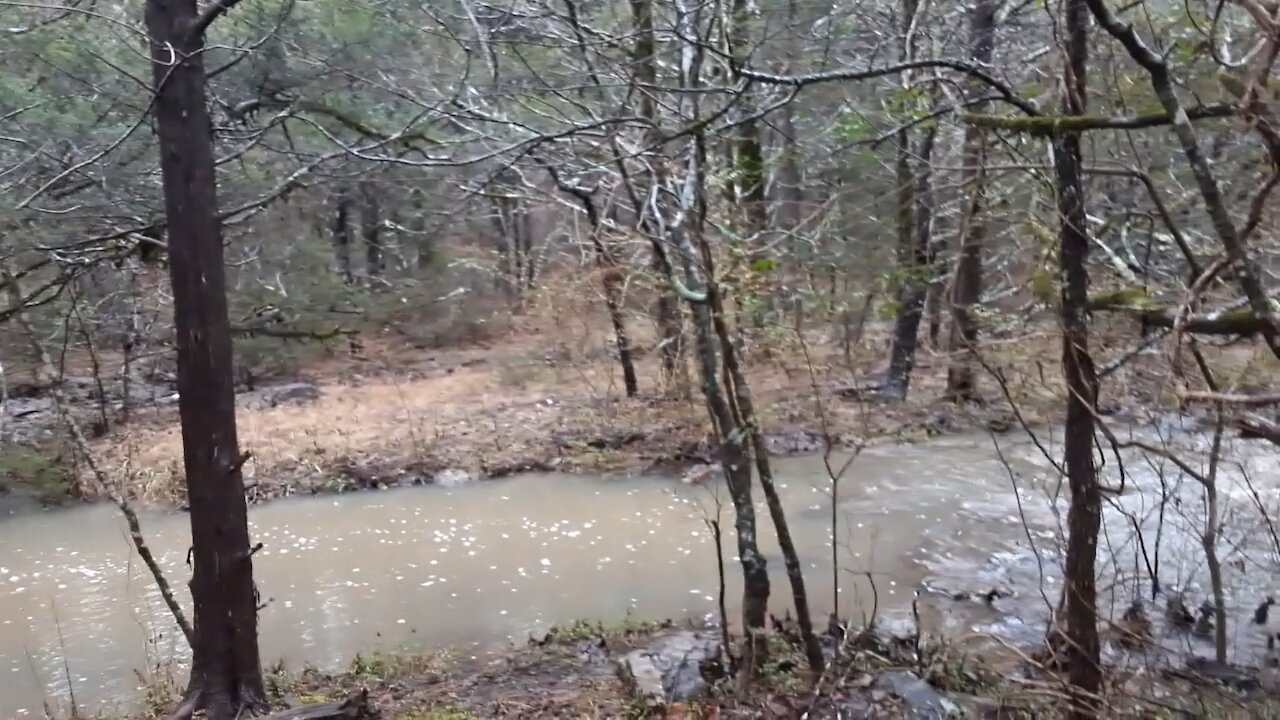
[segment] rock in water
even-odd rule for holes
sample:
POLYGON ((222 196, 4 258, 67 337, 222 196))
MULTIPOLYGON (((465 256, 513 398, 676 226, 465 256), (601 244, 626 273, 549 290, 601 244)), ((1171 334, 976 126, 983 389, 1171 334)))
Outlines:
POLYGON ((720 654, 719 637, 713 632, 680 631, 656 637, 645 647, 629 652, 618 661, 619 672, 635 697, 651 707, 663 707, 669 704, 694 699, 705 694, 709 686, 701 671, 702 663, 717 660, 720 654))
POLYGON ((472 482, 475 478, 472 474, 465 470, 454 468, 448 468, 436 474, 433 479, 433 483, 438 486, 448 488, 456 487, 462 485, 472 482))
POLYGON ((905 671, 891 671, 880 674, 876 680, 875 687, 882 689, 901 699, 905 706, 907 717, 913 720, 941 720, 961 717, 961 711, 958 705, 913 673, 905 671))
POLYGON ((771 455, 783 456, 814 453, 821 452, 825 446, 825 441, 821 434, 802 429, 773 429, 762 434, 767 452, 771 455))

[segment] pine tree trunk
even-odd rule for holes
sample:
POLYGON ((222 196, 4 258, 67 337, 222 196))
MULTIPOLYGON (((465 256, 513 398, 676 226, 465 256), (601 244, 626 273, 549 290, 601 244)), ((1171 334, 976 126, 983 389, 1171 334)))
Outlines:
POLYGON ((217 213, 212 127, 206 104, 202 33, 192 31, 197 15, 196 0, 146 0, 145 20, 152 39, 153 77, 156 93, 154 110, 159 139, 176 332, 179 408, 192 533, 194 625, 194 662, 185 706, 203 709, 210 720, 229 720, 267 707, 258 649, 257 606, 236 426, 232 368, 232 346, 227 308, 221 225, 217 213))

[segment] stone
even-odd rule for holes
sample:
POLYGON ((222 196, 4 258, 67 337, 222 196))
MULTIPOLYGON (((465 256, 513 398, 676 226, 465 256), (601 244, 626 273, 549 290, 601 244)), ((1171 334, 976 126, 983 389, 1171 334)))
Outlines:
POLYGON ((672 703, 696 699, 706 694, 710 687, 702 674, 702 663, 717 660, 720 654, 719 637, 713 632, 680 631, 657 636, 645 647, 631 651, 617 661, 619 673, 636 699, 651 707, 664 707, 672 703))
POLYGON ((448 488, 456 487, 474 482, 476 478, 468 471, 456 468, 447 468, 434 475, 433 479, 433 483, 438 486, 448 488))
POLYGON ((268 387, 241 394, 237 399, 242 406, 252 409, 260 409, 278 406, 287 403, 303 404, 319 399, 321 392, 319 387, 311 383, 299 382, 268 387))
POLYGON ((906 717, 912 720, 943 720, 962 717, 960 707, 928 683, 913 673, 899 670, 881 673, 876 680, 875 686, 888 692, 902 700, 906 711, 906 717))
POLYGON ((763 436, 764 444, 769 454, 780 456, 815 453, 823 451, 825 446, 823 438, 820 434, 802 429, 776 429, 764 431, 763 436))
POLYGON ((54 405, 53 397, 35 397, 33 398, 9 398, 5 404, 5 409, 12 418, 20 418, 47 411, 52 410, 54 405))

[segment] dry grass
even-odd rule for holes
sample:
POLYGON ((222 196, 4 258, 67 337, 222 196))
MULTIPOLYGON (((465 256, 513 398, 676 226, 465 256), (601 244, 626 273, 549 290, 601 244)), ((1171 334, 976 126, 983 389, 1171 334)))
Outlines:
MULTIPOLYGON (((602 318, 593 276, 565 277, 530 299, 506 336, 487 347, 435 351, 413 350, 391 336, 370 343, 363 359, 335 358, 311 367, 308 374, 323 388, 322 398, 308 404, 238 410, 240 442, 253 456, 245 471, 257 499, 356 486, 401 483, 451 467, 494 476, 527 469, 602 470, 637 467, 686 454, 708 432, 701 401, 676 398, 655 385, 658 372, 652 325, 646 317, 631 317, 631 330, 640 351, 641 398, 625 399, 607 322, 602 318)), ((1063 394, 1059 368, 1060 344, 1054 325, 1044 323, 1014 337, 986 337, 982 361, 1003 378, 1004 391, 987 370, 979 373, 987 405, 961 410, 940 401, 949 357, 921 347, 909 402, 888 407, 846 391, 876 374, 887 354, 886 326, 873 324, 848 362, 826 329, 807 330, 803 339, 787 327, 755 333, 748 347, 749 375, 764 426, 821 430, 817 399, 832 433, 847 439, 919 438, 970 424, 1011 426, 1010 397, 1029 422, 1049 421, 1061 411, 1063 394)), ((174 503, 182 500, 181 443, 175 412, 170 408, 102 440, 98 449, 107 460, 130 465, 134 495, 174 503)), ((1143 410, 1169 403, 1172 390, 1166 352, 1158 351, 1135 360, 1105 382, 1102 401, 1141 417, 1143 410)), ((1205 348, 1226 381, 1276 376, 1276 362, 1248 343, 1222 349, 1205 348)), ((1135 333, 1131 323, 1096 323, 1094 351, 1101 366, 1133 345, 1135 333)), ((632 298, 631 306, 644 307, 643 298, 632 298)))

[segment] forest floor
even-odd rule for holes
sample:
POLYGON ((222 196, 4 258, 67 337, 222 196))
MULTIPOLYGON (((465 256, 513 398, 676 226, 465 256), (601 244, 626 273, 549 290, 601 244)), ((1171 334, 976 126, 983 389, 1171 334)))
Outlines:
MULTIPOLYGON (((445 348, 417 348, 396 330, 364 339, 364 349, 355 355, 332 347, 238 397, 239 446, 252 455, 244 467, 247 495, 252 503, 290 495, 498 477, 526 471, 679 473, 689 466, 713 460, 707 415, 696 388, 660 387, 657 353, 639 353, 640 394, 626 398, 608 331, 588 325, 574 334, 555 318, 539 317, 524 321, 483 342, 445 348), (276 399, 275 388, 305 389, 300 397, 276 399)), ((954 430, 1004 431, 1051 421, 1061 413, 1060 348, 1054 327, 985 340, 983 363, 976 371, 983 402, 959 407, 942 398, 950 357, 925 345, 919 350, 907 401, 886 403, 874 391, 887 355, 887 328, 872 323, 860 344, 845 353, 827 332, 783 332, 750 337, 746 364, 757 411, 773 453, 821 452, 829 437, 836 448, 879 442, 913 442, 954 430)), ((135 408, 127 423, 116 422, 94 442, 94 451, 114 482, 136 499, 169 506, 183 503, 185 493, 176 405, 171 404, 135 408)), ((1100 411, 1134 417, 1173 404, 1167 362, 1159 347, 1106 377, 1100 411)), ((65 497, 66 482, 44 452, 14 445, 0 459, 10 486, 37 497, 65 497)), ((1097 330, 1100 366, 1132 345, 1132 327, 1116 328, 1113 341, 1104 326, 1097 330)), ((1269 370, 1246 345, 1219 352, 1244 376, 1269 370)), ((101 491, 88 484, 83 494, 91 497, 101 491)))
MULTIPOLYGON (((612 626, 583 622, 552 630, 547 636, 483 657, 438 652, 431 655, 378 654, 357 656, 345 670, 327 672, 309 668, 294 672, 279 665, 267 670, 266 685, 273 707, 297 709, 325 704, 345 704, 346 717, 415 720, 478 720, 482 718, 668 719, 757 718, 868 718, 879 720, 914 718, 1050 718, 1061 716, 1067 698, 1065 680, 1018 651, 978 656, 953 642, 861 632, 844 638, 838 656, 828 652, 828 667, 820 674, 811 673, 795 640, 771 631, 766 637, 768 658, 747 691, 725 674, 720 656, 698 662, 668 655, 660 679, 668 697, 644 695, 642 673, 633 672, 635 659, 674 636, 717 635, 715 629, 630 621, 612 626)), ((1153 668, 1109 667, 1107 673, 1104 716, 1144 718, 1180 715, 1222 719, 1276 717, 1277 704, 1256 688, 1230 687, 1193 674, 1153 668)), ((168 679, 152 684, 143 710, 129 720, 157 720, 177 704, 180 686, 168 679)))

